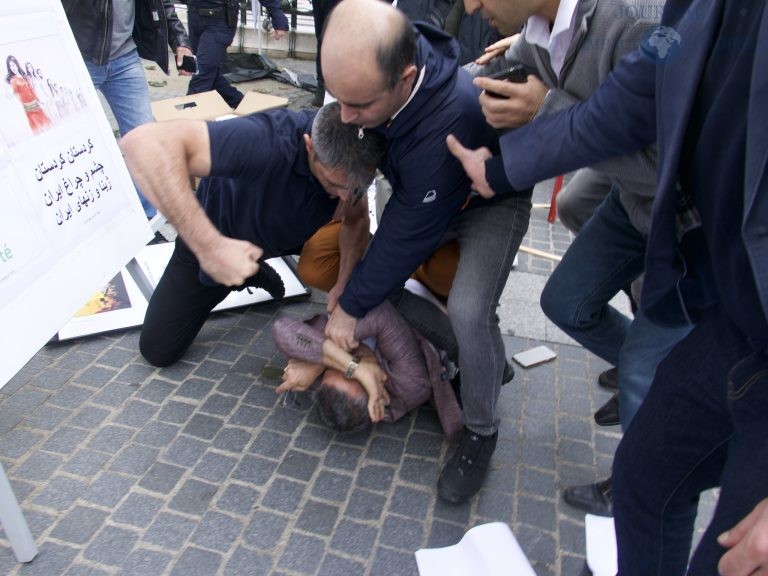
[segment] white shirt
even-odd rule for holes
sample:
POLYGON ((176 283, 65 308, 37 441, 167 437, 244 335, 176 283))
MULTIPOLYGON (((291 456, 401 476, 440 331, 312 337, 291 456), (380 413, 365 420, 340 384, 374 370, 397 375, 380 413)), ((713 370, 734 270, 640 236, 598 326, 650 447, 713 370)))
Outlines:
POLYGON ((576 11, 578 0, 560 0, 555 20, 550 31, 550 21, 538 15, 531 16, 526 23, 524 34, 526 42, 542 47, 549 53, 551 66, 558 78, 574 33, 572 24, 576 11))

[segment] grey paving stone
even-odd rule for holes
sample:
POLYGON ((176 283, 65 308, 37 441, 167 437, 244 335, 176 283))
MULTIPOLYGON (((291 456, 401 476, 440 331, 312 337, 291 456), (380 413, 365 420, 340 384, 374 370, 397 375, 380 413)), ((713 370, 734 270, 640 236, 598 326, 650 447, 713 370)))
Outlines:
POLYGON ((88 443, 89 448, 111 453, 116 453, 128 444, 135 431, 129 428, 111 425, 107 425, 99 430, 88 443))
POLYGON ((30 428, 40 429, 48 431, 56 429, 60 425, 71 415, 71 411, 51 406, 46 402, 34 410, 24 420, 24 425, 30 428))
MULTIPOLYGON (((267 359, 249 354, 242 354, 238 360, 233 364, 232 369, 234 372, 253 376, 258 376, 267 362, 267 359)), ((253 333, 243 332, 243 341, 249 341, 253 333)))
POLYGON ((66 384, 48 398, 46 405, 54 405, 62 408, 73 409, 77 408, 89 399, 93 394, 93 390, 72 384, 66 384))
POLYGON ((114 421, 115 423, 137 428, 145 426, 159 409, 156 405, 146 402, 138 400, 131 400, 123 403, 120 407, 120 411, 114 421))
POLYGON ((253 435, 241 428, 231 427, 224 426, 219 432, 214 439, 213 446, 218 449, 238 453, 243 452, 251 440, 253 435))
POLYGON ((248 455, 243 457, 231 476, 234 479, 244 481, 259 486, 265 485, 271 479, 274 472, 277 467, 277 463, 271 460, 255 456, 248 455))
POLYGON ((521 461, 528 466, 548 469, 552 469, 555 464, 555 451, 554 447, 538 443, 524 442, 521 451, 521 461))
POLYGON ((467 525, 469 523, 472 501, 456 505, 447 503, 436 497, 432 511, 434 518, 463 525, 467 525))
POLYGON ((126 367, 115 376, 115 380, 136 384, 141 384, 150 376, 155 372, 155 368, 146 364, 132 363, 126 367))
POLYGON ((243 404, 253 405, 264 408, 271 409, 276 405, 277 397, 274 387, 268 387, 260 384, 254 383, 249 388, 242 400, 243 404))
POLYGON ((158 379, 154 379, 141 386, 136 394, 137 397, 152 403, 161 403, 176 390, 177 386, 158 379))
POLYGON ((55 363, 55 367, 63 371, 68 371, 71 378, 71 373, 74 371, 79 371, 84 366, 91 364, 95 360, 95 356, 90 353, 86 353, 80 350, 74 349, 70 349, 67 353, 60 357, 55 363))
POLYGON ((223 376, 227 374, 230 369, 230 365, 224 362, 220 362, 208 359, 205 359, 194 371, 195 375, 203 378, 207 378, 213 380, 220 380, 223 376))
POLYGON ((214 384, 210 381, 197 378, 190 378, 183 381, 176 391, 174 395, 200 400, 206 397, 213 388, 214 384))
POLYGON ((141 548, 132 551, 124 562, 120 574, 124 576, 147 576, 151 574, 161 574, 169 563, 171 559, 171 555, 167 553, 141 548))
POLYGON ((25 576, 49 576, 57 574, 63 574, 72 563, 79 551, 75 548, 50 542, 46 542, 44 547, 40 545, 38 555, 35 557, 34 562, 24 565, 22 569, 25 576))
POLYGON ((168 380, 180 382, 186 379, 195 367, 194 363, 186 361, 188 358, 176 362, 170 366, 159 369, 159 375, 168 380))
POLYGON ((30 414, 39 406, 45 402, 50 395, 50 392, 29 387, 24 387, 15 393, 3 403, 4 409, 21 414, 30 414))
POLYGON ((0 406, 0 435, 4 435, 11 431, 22 419, 22 415, 5 409, 1 404, 0 406))
POLYGON ((184 424, 189 418, 195 410, 195 406, 187 403, 175 401, 170 401, 163 406, 157 417, 157 419, 164 422, 180 424, 184 424))
POLYGON ((334 437, 334 433, 326 427, 305 425, 300 431, 298 436, 294 440, 294 447, 301 450, 309 452, 320 453, 324 452, 332 442, 334 437))
POLYGON ((439 458, 441 452, 443 441, 442 436, 431 434, 415 432, 407 440, 405 451, 408 454, 420 456, 428 458, 439 458))
POLYGON ((558 531, 560 552, 570 553, 576 555, 583 555, 586 548, 586 535, 584 525, 579 522, 573 522, 564 520, 558 523, 558 531))
POLYGON ((439 520, 434 520, 431 525, 429 535, 426 546, 428 548, 439 548, 453 545, 459 542, 463 537, 465 533, 465 529, 464 525, 456 524, 439 520))
POLYGON ((413 553, 405 553, 382 547, 379 547, 376 551, 372 567, 369 574, 372 576, 418 576, 418 568, 413 553))
POLYGON ((104 472, 96 480, 92 482, 90 487, 83 497, 87 501, 104 506, 113 507, 125 496, 134 484, 135 479, 110 472, 104 472))
POLYGON ((294 533, 290 537, 285 549, 278 562, 278 567, 294 571, 306 573, 314 573, 317 569, 318 563, 318 559, 322 557, 325 546, 323 541, 315 537, 294 533))
POLYGON ((319 463, 319 458, 296 450, 290 450, 283 458, 277 470, 278 474, 281 474, 297 480, 308 481, 312 478, 319 463))
POLYGON ((190 467, 196 463, 207 448, 207 444, 201 440, 185 436, 180 436, 165 452, 163 458, 169 462, 183 466, 190 467))
POLYGON ((366 465, 361 467, 356 476, 356 486, 375 491, 388 491, 391 487, 395 472, 395 468, 379 465, 366 465))
POLYGON ((303 413, 290 408, 277 407, 266 419, 263 426, 269 429, 292 434, 302 424, 304 417, 303 413))
POLYGON ((401 486, 397 486, 392 496, 389 506, 389 511, 395 513, 413 518, 424 519, 431 506, 434 496, 433 491, 427 492, 423 491, 401 486))
POLYGON ((398 474, 401 479, 410 483, 422 485, 426 487, 431 487, 436 486, 440 471, 439 463, 436 461, 410 457, 404 457, 398 470, 398 474))
POLYGON ((159 462, 155 462, 146 473, 139 483, 141 487, 151 491, 163 494, 168 494, 173 490, 180 479, 187 470, 179 466, 159 462))
POLYGON ((284 434, 268 430, 262 430, 255 438, 249 450, 250 452, 274 459, 282 459, 291 441, 291 436, 284 434))
POLYGON ((236 543, 243 528, 243 522, 230 516, 213 511, 208 511, 203 517, 191 537, 191 542, 207 549, 213 549, 225 553, 236 543))
POLYGON ((41 482, 47 480, 56 470, 61 464, 63 460, 61 457, 53 454, 40 452, 31 454, 24 463, 14 470, 13 475, 27 480, 41 482))
POLYGON ((242 354, 243 350, 242 346, 224 343, 221 343, 213 349, 209 355, 209 358, 213 360, 217 360, 225 362, 234 362, 242 354))
POLYGON ((561 439, 559 443, 558 452, 558 458, 562 461, 574 463, 581 463, 588 464, 594 461, 594 449, 593 444, 577 440, 561 439))
POLYGON ((62 517, 51 533, 52 536, 63 541, 75 544, 84 544, 90 541, 93 536, 102 526, 109 513, 93 508, 81 506, 77 506, 62 517))
POLYGON ((345 501, 353 479, 349 476, 321 469, 312 485, 312 496, 323 499, 340 502, 345 501))
POLYGON ((85 550, 83 556, 88 559, 102 564, 120 566, 124 563, 138 539, 139 535, 132 531, 112 526, 105 526, 95 537, 85 550))
POLYGON ((359 461, 362 454, 362 450, 358 448, 339 444, 332 444, 329 448, 323 462, 325 466, 346 471, 352 471, 356 469, 359 461))
POLYGON ((143 538, 146 542, 174 550, 180 549, 187 539, 192 533, 197 524, 197 521, 176 514, 161 512, 144 535, 143 538))
POLYGON ((209 452, 205 453, 193 470, 193 475, 204 480, 212 482, 223 482, 234 468, 239 461, 235 458, 223 455, 209 452))
POLYGON ((116 458, 110 466, 110 470, 130 475, 139 476, 143 475, 156 460, 159 453, 159 449, 133 444, 126 447, 116 458))
POLYGON ((57 516, 45 513, 35 510, 30 510, 28 509, 23 511, 24 516, 30 531, 34 537, 40 535, 57 521, 57 516))
POLYGON ((271 567, 273 563, 273 558, 266 554, 260 554, 240 546, 235 550, 223 571, 224 576, 239 576, 271 574, 271 567))
POLYGON ((73 563, 63 576, 108 576, 109 572, 96 568, 91 565, 77 563, 73 563))
POLYGON ((422 522, 393 515, 389 515, 385 517, 380 536, 379 543, 383 545, 406 550, 416 549, 422 546, 424 538, 424 528, 422 522))
POLYGON ((136 393, 136 388, 130 384, 123 382, 112 382, 106 385, 90 399, 95 404, 107 406, 116 408, 122 406, 125 401, 136 393))
POLYGON ((543 532, 539 529, 520 524, 515 531, 515 535, 518 542, 528 558, 535 564, 534 569, 538 566, 544 567, 555 563, 555 559, 557 547, 554 535, 548 532, 543 532))
POLYGON ((151 421, 134 437, 134 442, 150 446, 159 447, 167 447, 177 435, 181 428, 179 425, 169 424, 163 422, 151 421))
POLYGON ((207 440, 212 440, 224 424, 224 420, 210 416, 199 414, 194 414, 182 431, 184 433, 207 440))
POLYGON ((296 511, 300 503, 307 486, 305 483, 297 482, 280 478, 276 478, 265 494, 262 500, 262 506, 285 513, 290 514, 296 511))
POLYGON ((326 554, 317 576, 350 576, 363 574, 365 570, 365 564, 348 559, 332 554, 326 554))
POLYGON ((200 409, 201 412, 220 416, 225 416, 230 414, 237 403, 237 399, 230 396, 226 396, 219 394, 214 394, 208 397, 208 398, 200 409))
POLYGON ((64 454, 69 454, 82 444, 88 433, 87 431, 71 427, 63 427, 54 432, 42 446, 43 450, 64 454))
POLYGON ((139 493, 130 493, 125 500, 116 511, 112 514, 111 519, 115 522, 129 525, 141 528, 146 527, 152 522, 157 514, 164 504, 163 500, 139 493))
POLYGON ((112 347, 98 357, 98 363, 107 366, 114 368, 121 368, 128 364, 135 356, 135 351, 116 347, 112 347))
POLYGON ((116 375, 117 371, 109 368, 98 366, 90 366, 73 378, 73 383, 79 384, 96 388, 100 388, 113 379, 116 375))
POLYGON ((380 495, 361 489, 354 489, 348 501, 345 513, 348 517, 364 520, 375 520, 379 519, 383 511, 386 502, 386 498, 380 495))
POLYGON ((10 478, 9 481, 17 501, 22 505, 27 499, 40 485, 14 478, 10 478))
POLYGON ((525 467, 521 467, 519 479, 520 478, 519 490, 524 493, 549 498, 556 497, 557 491, 556 477, 555 472, 525 467))
POLYGON ((304 531, 324 536, 331 534, 338 518, 339 514, 339 507, 316 501, 310 500, 303 505, 299 518, 296 523, 296 527, 304 531))
POLYGON ((404 443, 403 441, 381 436, 377 436, 372 439, 365 456, 369 459, 392 464, 398 464, 402 457, 404 449, 404 443))
POLYGON ((286 517, 263 510, 256 510, 253 514, 250 522, 245 529, 243 533, 243 541, 247 544, 254 547, 266 550, 272 550, 281 539, 289 520, 286 517))
POLYGON ((190 479, 185 482, 168 505, 171 509, 194 515, 203 515, 206 511, 210 503, 217 491, 217 486, 212 484, 200 481, 194 479, 190 479))
POLYGON ((256 500, 261 496, 259 491, 249 487, 236 484, 229 484, 217 501, 217 506, 219 509, 243 516, 248 516, 253 512, 256 500))
POLYGON ((336 529, 331 535, 330 547, 335 550, 354 556, 361 558, 368 558, 371 554, 379 531, 373 526, 356 522, 347 518, 343 518, 339 523, 336 529))
POLYGON ((261 425, 268 413, 266 410, 250 406, 240 406, 230 418, 229 417, 228 424, 235 426, 242 426, 248 428, 254 428, 261 425))
POLYGON ((178 561, 174 564, 170 574, 172 576, 208 576, 217 572, 222 562, 222 558, 219 554, 193 547, 188 547, 183 552, 178 561))
MULTIPOLYGON (((61 511, 68 509, 87 489, 87 485, 84 482, 70 478, 61 476, 57 476, 50 480, 39 494, 33 499, 33 503, 38 505, 55 509, 61 511)), ((14 489, 18 499, 19 495, 14 485, 14 489)))
POLYGON ((513 495, 498 492, 485 489, 481 489, 477 499, 476 515, 495 521, 507 522, 508 523, 512 521, 514 510, 514 499, 513 495))
POLYGON ((72 421, 70 422, 82 428, 93 429, 97 427, 108 417, 110 413, 108 410, 94 406, 87 405, 74 414, 72 421))
POLYGON ((254 382, 252 377, 241 374, 233 373, 227 373, 222 379, 220 383, 216 386, 216 390, 221 393, 236 396, 243 396, 254 382))

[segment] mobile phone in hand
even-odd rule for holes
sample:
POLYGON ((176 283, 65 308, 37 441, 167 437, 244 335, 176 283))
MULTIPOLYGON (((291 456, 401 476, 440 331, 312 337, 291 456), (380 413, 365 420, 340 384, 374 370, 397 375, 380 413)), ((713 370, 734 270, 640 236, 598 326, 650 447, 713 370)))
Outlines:
POLYGON ((179 66, 177 63, 177 69, 185 71, 196 75, 199 71, 197 61, 197 57, 193 55, 183 55, 182 60, 182 64, 179 66))
MULTIPOLYGON (((532 74, 534 72, 522 64, 516 64, 509 68, 499 71, 487 76, 487 78, 497 80, 502 80, 517 83, 526 83, 528 75, 532 74)), ((485 91, 487 95, 498 98, 502 98, 505 96, 487 89, 485 91)))

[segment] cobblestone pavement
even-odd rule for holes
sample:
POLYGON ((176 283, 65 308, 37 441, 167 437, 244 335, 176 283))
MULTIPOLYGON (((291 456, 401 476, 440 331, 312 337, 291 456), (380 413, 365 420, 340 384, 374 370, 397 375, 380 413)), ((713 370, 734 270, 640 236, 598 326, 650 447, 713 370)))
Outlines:
MULTIPOLYGON (((41 551, 31 564, 18 566, 0 530, 0 574, 77 576, 109 574, 158 575, 416 575, 415 549, 455 544, 471 526, 492 521, 508 522, 539 576, 581 574, 585 545, 583 516, 560 501, 560 491, 566 485, 591 482, 607 475, 619 437, 618 428, 597 428, 591 415, 609 396, 596 386, 596 377, 607 366, 542 320, 537 297, 554 261, 522 254, 517 269, 511 274, 500 313, 510 354, 543 343, 558 352, 556 361, 528 369, 517 368, 516 378, 503 389, 499 405, 501 420, 499 443, 485 487, 470 503, 454 506, 437 501, 434 484, 449 451, 434 411, 425 407, 398 422, 353 435, 335 435, 320 425, 305 395, 291 405, 281 405, 274 391, 284 364, 268 333, 278 315, 304 316, 323 309, 324 295, 316 293, 302 300, 260 305, 213 315, 184 359, 170 368, 154 369, 139 356, 137 329, 45 346, 0 392, 0 457, 41 551)), ((562 255, 571 238, 560 225, 546 223, 547 209, 536 208, 524 245, 562 255)), ((292 107, 308 107, 312 94, 270 79, 240 86, 288 96, 292 107)), ((151 87, 153 99, 184 94, 186 82, 148 70, 151 87)), ((534 202, 548 203, 551 183, 537 187, 534 202)), ((312 71, 313 62, 279 61, 281 65, 312 71)))

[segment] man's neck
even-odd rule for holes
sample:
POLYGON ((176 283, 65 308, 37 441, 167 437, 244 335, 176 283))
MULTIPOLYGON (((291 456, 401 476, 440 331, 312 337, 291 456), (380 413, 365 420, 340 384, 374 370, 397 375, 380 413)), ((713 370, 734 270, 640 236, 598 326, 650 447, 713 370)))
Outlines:
POLYGON ((555 21, 560 4, 560 0, 543 0, 540 8, 535 14, 547 20, 551 28, 555 21))

